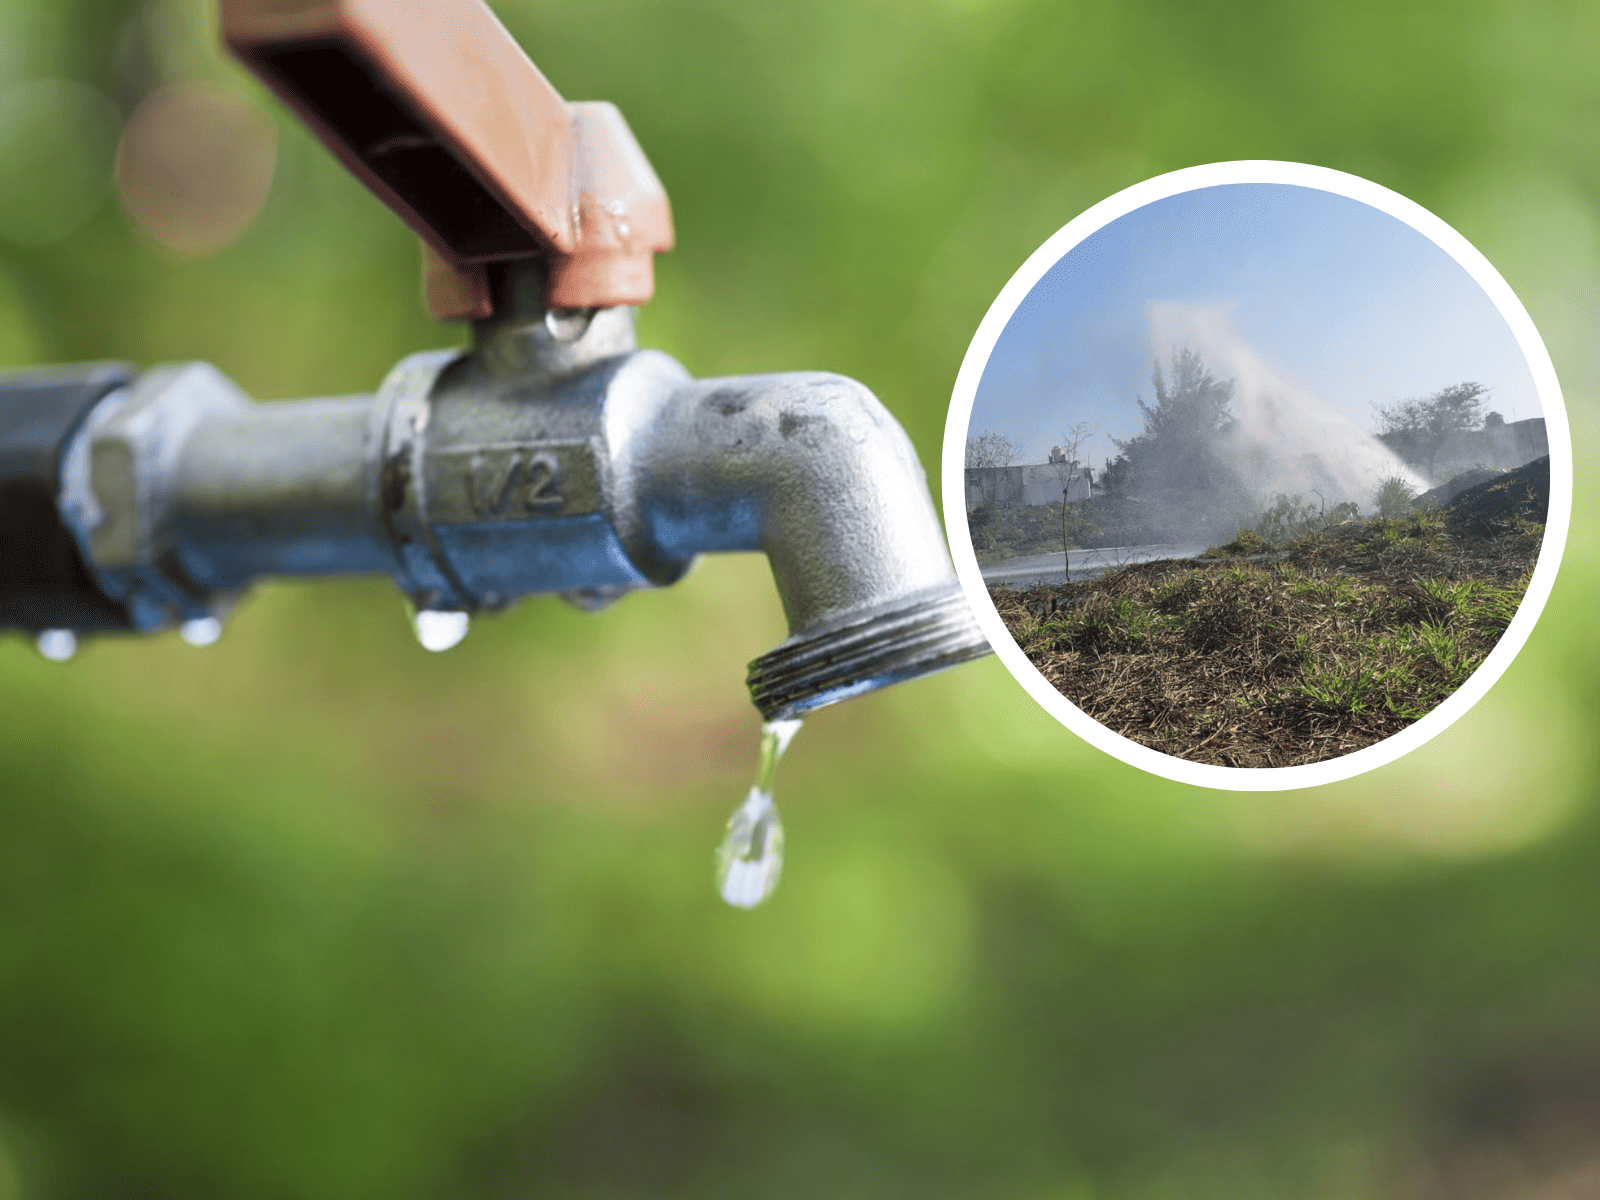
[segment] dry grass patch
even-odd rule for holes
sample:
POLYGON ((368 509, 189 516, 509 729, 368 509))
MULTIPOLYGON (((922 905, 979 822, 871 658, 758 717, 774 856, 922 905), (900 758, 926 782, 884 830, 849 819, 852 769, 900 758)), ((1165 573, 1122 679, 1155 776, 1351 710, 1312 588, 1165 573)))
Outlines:
POLYGON ((1064 696, 1104 726, 1156 750, 1198 762, 1245 767, 1287 766, 1338 757, 1386 738, 1427 713, 1462 684, 1495 645, 1522 600, 1544 530, 1521 513, 1496 518, 1488 537, 1435 511, 1396 521, 1351 521, 1276 550, 1252 534, 1219 550, 1231 557, 1139 564, 1085 583, 990 591, 1010 632, 1031 661, 1064 696))

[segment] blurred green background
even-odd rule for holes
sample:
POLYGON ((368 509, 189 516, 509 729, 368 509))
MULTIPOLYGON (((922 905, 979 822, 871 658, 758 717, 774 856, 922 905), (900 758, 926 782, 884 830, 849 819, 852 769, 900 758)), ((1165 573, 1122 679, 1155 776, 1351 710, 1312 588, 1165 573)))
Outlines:
MULTIPOLYGON (((762 560, 708 559, 681 585, 591 617, 544 598, 488 621, 448 655, 418 649, 396 592, 382 580, 262 587, 209 650, 163 638, 99 642, 60 667, 15 635, 0 639, 0 1197, 1004 1197, 1025 1200, 1600 1196, 1600 824, 1594 608, 1600 541, 1580 519, 1549 607, 1525 650, 1483 704, 1418 754, 1341 786, 1268 796, 1203 792, 1147 777, 1094 751, 1043 716, 993 660, 824 711, 806 724, 780 774, 790 865, 775 899, 752 914, 723 908, 710 885, 710 852, 753 767, 758 720, 742 688, 743 665, 782 637, 782 617, 762 560)), ((1041 241, 1092 202, 1153 174, 1210 160, 1280 157, 1357 172, 1413 198, 1455 225, 1499 267, 1539 323, 1566 391, 1577 460, 1576 514, 1594 512, 1600 441, 1600 6, 1587 2, 1052 3, 999 0, 852 3, 506 3, 495 8, 565 96, 619 104, 672 194, 679 237, 640 332, 698 374, 830 368, 873 386, 935 469, 947 399, 968 339, 998 288, 1041 241)), ((416 241, 217 52, 202 0, 4 0, 0 5, 0 367, 89 358, 209 359, 261 398, 369 391, 402 354, 461 340, 421 311, 416 241), (198 204, 242 203, 240 233, 182 237, 186 200, 111 191, 112 147, 142 99, 176 83, 221 88, 277 129, 224 143, 268 147, 271 188, 253 220, 250 162, 198 204)))

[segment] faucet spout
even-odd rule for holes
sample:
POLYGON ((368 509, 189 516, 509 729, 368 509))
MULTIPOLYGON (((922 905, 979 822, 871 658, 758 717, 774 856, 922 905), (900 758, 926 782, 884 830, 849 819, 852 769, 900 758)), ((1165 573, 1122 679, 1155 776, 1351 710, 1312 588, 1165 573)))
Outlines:
POLYGON ((922 468, 904 431, 866 386, 826 372, 695 380, 676 389, 650 414, 619 409, 609 414, 618 477, 632 494, 621 507, 631 518, 620 532, 631 558, 653 576, 675 578, 700 551, 759 550, 767 555, 790 628, 790 638, 751 665, 748 682, 755 704, 768 720, 792 718, 809 710, 981 656, 990 650, 954 577, 922 468))

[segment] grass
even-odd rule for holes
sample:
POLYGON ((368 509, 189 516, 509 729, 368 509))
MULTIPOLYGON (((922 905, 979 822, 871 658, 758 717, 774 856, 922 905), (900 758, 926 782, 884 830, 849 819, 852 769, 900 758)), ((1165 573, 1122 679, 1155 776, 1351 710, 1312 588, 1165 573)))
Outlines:
POLYGON ((1520 605, 1544 532, 1524 509, 1507 513, 1488 515, 1482 502, 1464 519, 1446 509, 1418 512, 1397 520, 1346 521, 1275 547, 1254 530, 1200 559, 1138 564, 1089 582, 1026 589, 992 588, 991 596, 1019 646, 1052 684, 1085 713, 1122 735, 1165 753, 1200 762, 1247 767, 1288 766, 1336 757, 1385 739, 1432 710, 1466 680, 1492 649, 1520 605))

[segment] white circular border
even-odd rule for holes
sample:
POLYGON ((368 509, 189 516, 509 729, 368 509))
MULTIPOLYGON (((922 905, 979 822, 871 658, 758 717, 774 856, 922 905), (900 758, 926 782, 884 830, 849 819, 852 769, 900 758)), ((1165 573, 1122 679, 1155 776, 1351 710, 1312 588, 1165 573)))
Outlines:
POLYGON ((1035 700, 1067 728, 1100 749, 1133 766, 1181 783, 1238 791, 1286 790, 1333 783, 1393 761, 1445 730, 1484 695, 1520 651, 1542 611, 1557 574, 1568 531, 1572 488, 1571 443, 1565 408, 1552 361, 1526 309, 1490 262, 1447 223, 1407 198, 1363 178, 1327 168, 1273 160, 1246 160, 1201 165, 1158 176, 1114 194, 1076 217, 1034 252, 1003 288, 976 331, 957 376, 946 424, 942 458, 942 492, 948 533, 956 572, 976 617, 1000 660, 1035 700), (1513 333, 1532 374, 1543 411, 1551 452, 1551 495, 1544 542, 1524 600, 1496 646, 1467 681, 1426 716, 1379 743, 1331 760, 1280 768, 1237 768, 1195 763, 1159 752, 1111 731, 1073 705, 1032 665, 1011 637, 988 596, 965 519, 964 448, 977 388, 1001 332, 1039 279, 1076 245, 1114 220, 1153 201, 1200 188, 1239 183, 1287 184, 1317 189, 1357 200, 1399 219, 1440 247, 1465 269, 1491 299, 1513 333))

